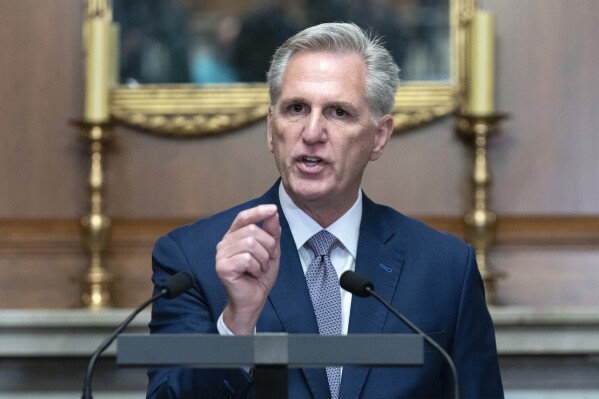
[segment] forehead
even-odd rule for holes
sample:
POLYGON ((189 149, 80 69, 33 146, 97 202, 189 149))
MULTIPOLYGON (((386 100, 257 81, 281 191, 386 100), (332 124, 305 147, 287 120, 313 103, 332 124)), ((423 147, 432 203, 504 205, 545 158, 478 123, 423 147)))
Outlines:
POLYGON ((360 55, 355 53, 343 54, 324 52, 298 52, 291 57, 286 67, 283 77, 281 91, 282 97, 307 95, 311 97, 351 97, 357 100, 365 99, 366 79, 366 66, 360 55))

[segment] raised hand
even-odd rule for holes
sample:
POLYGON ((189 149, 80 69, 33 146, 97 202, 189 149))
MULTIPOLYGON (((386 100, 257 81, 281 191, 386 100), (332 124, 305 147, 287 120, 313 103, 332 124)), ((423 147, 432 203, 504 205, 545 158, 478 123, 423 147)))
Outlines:
POLYGON ((236 335, 245 335, 253 333, 258 319, 266 301, 267 297, 275 282, 278 273, 280 257, 280 241, 281 231, 277 206, 269 204, 255 207, 241 212, 237 215, 230 228, 221 241, 217 246, 216 263, 216 271, 228 294, 228 302, 223 313, 223 320, 226 326, 236 335), (256 226, 258 222, 263 222, 262 228, 256 226))

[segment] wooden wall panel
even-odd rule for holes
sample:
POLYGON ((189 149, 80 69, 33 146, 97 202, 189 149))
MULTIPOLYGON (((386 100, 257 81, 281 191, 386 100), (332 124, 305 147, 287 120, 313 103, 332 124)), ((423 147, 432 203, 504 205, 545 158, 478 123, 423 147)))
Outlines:
MULTIPOLYGON (((599 303, 599 293, 596 289, 599 279, 599 218, 595 217, 545 217, 525 218, 514 217, 502 219, 499 226, 496 248, 491 252, 491 261, 497 269, 507 273, 507 277, 499 282, 499 300, 505 305, 523 306, 562 305, 590 305, 599 303)), ((66 308, 78 306, 78 288, 71 277, 86 270, 88 259, 80 246, 77 221, 72 219, 19 221, 0 220, 0 308, 66 308)), ((151 252, 155 240, 175 227, 192 220, 186 219, 118 219, 114 221, 113 238, 105 264, 120 277, 115 289, 115 304, 120 307, 132 307, 146 299, 151 293, 151 252)), ((460 218, 438 217, 425 217, 424 222, 438 229, 462 236, 462 224, 460 218)))
MULTIPOLYGON (((599 27, 592 18, 599 13, 599 3, 593 0, 480 0, 481 5, 494 12, 497 18, 497 108, 511 115, 500 136, 493 140, 490 155, 495 182, 492 188, 492 207, 501 214, 599 214, 599 184, 594 184, 598 170, 599 137, 596 133, 599 117, 593 106, 599 102, 599 54, 594 49, 593 38, 599 36, 599 27)), ((85 152, 68 120, 81 114, 82 90, 81 34, 80 29, 82 0, 14 1, 0 1, 0 43, 6 56, 0 59, 0 111, 0 130, 4 143, 0 150, 0 217, 34 218, 43 217, 78 217, 85 208, 84 179, 87 167, 85 152)), ((123 128, 117 129, 114 149, 107 156, 108 189, 107 202, 110 215, 122 217, 193 217, 214 212, 266 190, 276 175, 271 156, 265 149, 264 138, 265 124, 260 123, 221 137, 184 141, 172 141, 149 136, 123 128)), ((370 196, 410 214, 459 216, 468 207, 467 180, 470 157, 453 132, 453 120, 448 118, 408 134, 392 138, 386 153, 367 170, 365 187, 370 196)))
POLYGON ((2 0, 0 4, 0 45, 2 49, 0 60, 0 134, 2 141, 0 148, 0 217, 60 217, 73 216, 81 212, 82 206, 84 167, 86 163, 82 149, 77 141, 76 130, 68 126, 68 120, 81 114, 82 106, 82 73, 81 30, 82 0, 54 0, 50 1, 28 0, 2 0))
POLYGON ((504 126, 503 134, 492 142, 491 159, 495 176, 493 201, 498 212, 511 214, 550 213, 599 213, 599 186, 597 178, 599 174, 599 114, 596 110, 599 103, 599 57, 595 38, 599 36, 599 25, 595 22, 599 11, 599 2, 592 0, 478 0, 481 6, 493 12, 496 18, 497 64, 497 105, 499 110, 510 114, 511 118, 504 126))
MULTIPOLYGON (((500 298, 508 304, 544 303, 534 290, 526 291, 527 286, 541 280, 549 289, 538 294, 551 295, 550 302, 599 302, 587 283, 595 281, 596 244, 584 245, 575 237, 555 253, 552 246, 563 244, 559 231, 576 231, 588 240, 588 232, 564 229, 565 223, 540 225, 526 215, 599 215, 599 133, 599 113, 595 109, 599 101, 599 53, 594 42, 599 29, 593 18, 599 14, 599 2, 592 0, 480 0, 480 4, 497 16, 497 109, 512 116, 503 126, 502 134, 491 141, 490 160, 495 179, 492 189, 492 207, 500 216, 517 215, 520 225, 510 224, 513 234, 491 255, 498 268, 509 272, 509 277, 501 283, 500 298), (575 295, 577 287, 589 294, 575 295), (536 225, 536 235, 527 234, 536 225)), ((83 94, 81 36, 83 0, 0 0, 0 93, 0 219, 17 220, 13 230, 25 232, 28 221, 45 219, 72 220, 67 230, 30 231, 18 237, 9 234, 10 245, 0 243, 0 307, 75 307, 77 289, 68 279, 85 267, 86 257, 79 245, 76 219, 86 210, 84 179, 87 172, 86 152, 69 120, 81 115, 83 94)), ((111 217, 144 220, 154 226, 150 236, 135 227, 114 240, 108 262, 123 275, 118 301, 123 307, 132 305, 149 292, 149 254, 157 232, 152 220, 167 218, 186 220, 213 213, 261 193, 271 185, 277 174, 264 142, 265 124, 261 122, 237 132, 198 140, 172 141, 121 128, 115 130, 115 144, 107 157, 107 212, 111 217), (137 290, 124 290, 131 283, 137 290)), ((408 134, 393 137, 382 159, 370 165, 364 186, 369 196, 411 215, 426 215, 455 228, 457 219, 469 207, 467 178, 471 157, 453 132, 453 119, 447 118, 408 134)))
MULTIPOLYGON (((510 113, 510 119, 503 124, 502 134, 492 140, 489 155, 495 180, 491 189, 492 206, 499 214, 599 214, 599 184, 593 184, 599 171, 599 135, 595 132, 599 122, 599 113, 593 111, 594 104, 599 103, 599 76, 591 71, 599 69, 599 54, 593 49, 593 37, 599 36, 599 27, 592 19, 599 11, 599 3, 593 0, 570 2, 562 0, 544 0, 510 1, 488 0, 480 4, 495 13, 497 21, 497 110, 510 113)), ((242 199, 257 195, 267 188, 276 174, 271 157, 264 148, 265 123, 258 124, 218 139, 182 142, 169 142, 124 130, 119 136, 119 151, 111 159, 111 179, 122 193, 111 192, 112 211, 119 216, 136 215, 190 216, 215 212, 242 199), (153 184, 143 184, 149 174, 165 183, 158 192, 153 184), (156 200, 141 202, 145 197, 156 200)), ((393 137, 382 159, 371 164, 367 171, 364 187, 372 198, 411 214, 460 216, 468 206, 468 173, 472 157, 453 133, 453 120, 448 118, 406 135, 393 137)))
POLYGON ((498 247, 491 253, 490 260, 497 270, 505 272, 506 276, 497 282, 498 304, 505 306, 526 306, 535 307, 558 306, 596 306, 599 302, 599 293, 596 289, 599 285, 599 246, 592 248, 545 247, 544 248, 521 246, 517 248, 510 248, 498 247))
POLYGON ((0 288, 2 308, 70 308, 78 305, 78 289, 72 280, 75 274, 81 271, 88 261, 80 245, 77 222, 73 220, 66 220, 58 223, 46 220, 32 222, 14 221, 3 221, 0 225, 0 288))

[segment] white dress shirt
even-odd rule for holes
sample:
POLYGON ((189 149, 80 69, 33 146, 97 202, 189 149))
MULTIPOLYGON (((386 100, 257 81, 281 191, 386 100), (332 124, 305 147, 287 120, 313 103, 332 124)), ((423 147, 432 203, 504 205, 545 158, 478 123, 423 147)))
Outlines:
MULTIPOLYGON (((362 212, 362 192, 358 190, 356 202, 345 214, 326 229, 338 239, 341 244, 337 246, 331 251, 330 258, 338 276, 348 270, 355 270, 355 265, 362 212)), ((314 257, 313 251, 306 246, 307 241, 315 234, 322 230, 322 227, 295 204, 285 190, 282 184, 279 184, 279 195, 282 211, 288 223, 297 248, 302 267, 305 274, 309 265, 314 257)), ((342 317, 342 334, 347 334, 348 329, 352 294, 340 288, 342 317)), ((222 313, 217 323, 218 332, 222 335, 234 335, 223 322, 222 313)))
MULTIPOLYGON (((338 239, 341 244, 337 246, 331 251, 330 258, 338 277, 347 270, 355 270, 355 262, 357 251, 360 224, 362 215, 362 192, 358 189, 357 200, 345 214, 326 229, 338 239)), ((310 237, 324 229, 295 204, 280 183, 279 190, 279 197, 284 215, 287 220, 296 245, 303 270, 305 274, 315 254, 306 244, 310 237)), ((352 294, 340 288, 341 296, 342 324, 342 333, 347 335, 352 294)))

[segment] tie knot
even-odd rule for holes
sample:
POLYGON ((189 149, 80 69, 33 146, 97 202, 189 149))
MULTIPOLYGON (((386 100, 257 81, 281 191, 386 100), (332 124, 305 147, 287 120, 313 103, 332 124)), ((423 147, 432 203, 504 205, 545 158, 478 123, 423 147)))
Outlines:
POLYGON ((329 232, 325 230, 321 230, 321 231, 312 236, 307 242, 308 246, 312 249, 317 256, 329 255, 333 247, 338 241, 338 240, 334 235, 329 232))

